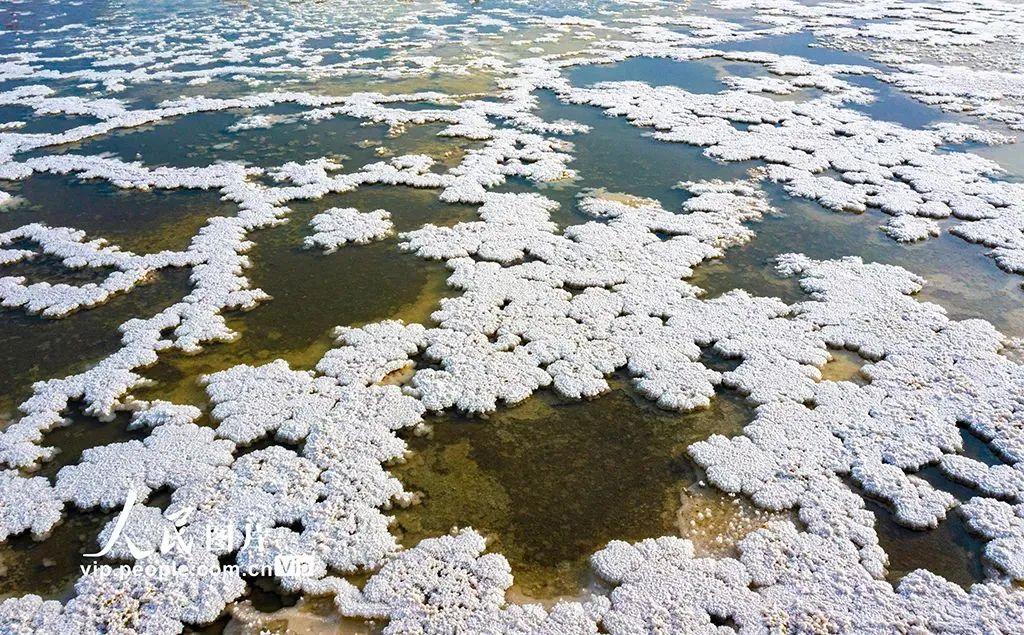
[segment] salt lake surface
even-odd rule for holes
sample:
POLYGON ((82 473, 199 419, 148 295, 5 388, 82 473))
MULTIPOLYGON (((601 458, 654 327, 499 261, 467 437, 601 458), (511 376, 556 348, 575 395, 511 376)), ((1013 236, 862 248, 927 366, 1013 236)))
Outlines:
POLYGON ((1015 632, 1024 617, 1024 289, 1024 168, 1016 138, 1024 128, 1024 7, 1006 2, 496 2, 259 1, 51 2, 24 0, 0 5, 0 603, 0 632, 732 632, 1015 632), (300 573, 281 569, 281 557, 303 558, 300 573))

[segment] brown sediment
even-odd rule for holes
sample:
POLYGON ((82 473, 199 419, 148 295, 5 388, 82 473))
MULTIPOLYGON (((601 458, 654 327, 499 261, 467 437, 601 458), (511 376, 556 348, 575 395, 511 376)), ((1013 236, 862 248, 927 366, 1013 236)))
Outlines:
POLYGON ((678 535, 692 541, 696 556, 733 557, 738 556, 737 543, 751 532, 764 527, 771 521, 791 518, 791 514, 770 512, 759 509, 743 498, 734 494, 728 494, 699 482, 680 491, 679 507, 676 513, 676 524, 678 535))
POLYGON ((821 379, 831 381, 850 381, 862 385, 868 383, 867 378, 860 372, 866 361, 855 352, 843 349, 829 349, 831 359, 821 370, 821 379))
POLYGON ((580 191, 579 195, 606 200, 618 203, 631 207, 641 207, 645 205, 659 205, 658 201, 650 198, 632 195, 627 193, 610 191, 603 188, 585 188, 580 191))

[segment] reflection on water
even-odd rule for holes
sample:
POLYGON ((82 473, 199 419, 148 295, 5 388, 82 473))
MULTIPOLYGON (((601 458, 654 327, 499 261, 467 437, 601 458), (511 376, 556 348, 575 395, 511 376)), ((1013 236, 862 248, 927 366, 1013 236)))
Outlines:
POLYGON ((943 306, 951 319, 983 318, 991 322, 1006 335, 1024 336, 1024 310, 1019 279, 999 269, 980 247, 946 233, 937 238, 910 245, 900 244, 888 238, 878 227, 886 221, 886 216, 869 212, 861 214, 829 211, 816 204, 787 196, 776 187, 768 187, 773 194, 773 203, 784 213, 770 215, 754 226, 758 238, 743 246, 732 250, 725 257, 698 267, 692 281, 713 296, 734 288, 744 288, 756 294, 777 296, 790 303, 807 299, 795 281, 778 277, 773 270, 774 258, 783 253, 800 252, 817 259, 823 259, 857 255, 868 261, 899 265, 925 278, 928 282, 916 298, 943 306))

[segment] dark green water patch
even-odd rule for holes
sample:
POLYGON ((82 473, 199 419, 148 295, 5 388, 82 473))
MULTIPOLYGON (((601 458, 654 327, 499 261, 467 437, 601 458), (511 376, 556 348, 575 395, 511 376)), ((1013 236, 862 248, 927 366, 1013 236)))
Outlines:
POLYGON ((982 541, 970 534, 958 513, 952 512, 933 530, 916 530, 903 527, 895 522, 891 513, 884 505, 866 498, 866 506, 875 516, 880 545, 889 556, 887 579, 895 584, 909 572, 922 568, 928 570, 966 588, 985 579, 981 554, 984 546, 982 541))
POLYGON ((685 447, 714 433, 736 435, 752 416, 750 408, 735 394, 724 390, 707 410, 684 414, 661 411, 617 379, 611 392, 593 401, 569 401, 545 391, 515 407, 501 410, 484 421, 449 414, 431 421, 434 431, 429 437, 409 439, 413 453, 407 462, 392 469, 408 490, 422 492, 422 503, 397 512, 397 530, 404 545, 412 546, 424 538, 447 533, 452 527, 472 527, 491 538, 490 549, 508 557, 518 585, 526 595, 539 598, 577 593, 586 580, 588 556, 613 539, 634 540, 677 533, 677 512, 683 490, 698 478, 685 455, 685 447))
POLYGON ((452 294, 445 284, 449 272, 441 262, 425 260, 399 249, 397 237, 365 245, 347 245, 330 254, 303 247, 303 239, 312 232, 307 220, 330 206, 350 206, 366 212, 380 207, 389 210, 399 228, 417 228, 428 222, 447 224, 475 216, 475 207, 439 204, 436 191, 396 187, 368 187, 353 192, 297 203, 288 223, 252 234, 256 245, 249 253, 253 267, 245 271, 251 283, 273 297, 249 312, 229 314, 227 324, 241 335, 235 342, 210 345, 198 355, 165 353, 158 364, 144 373, 158 383, 137 393, 141 398, 174 400, 204 406, 205 396, 197 381, 200 375, 215 372, 241 363, 262 364, 282 357, 295 368, 311 368, 334 343, 329 332, 337 325, 356 325, 391 318, 414 322, 428 322, 441 297, 452 294))
POLYGON ((430 223, 437 225, 449 226, 458 222, 478 220, 477 213, 478 206, 472 205, 443 203, 439 199, 439 190, 379 185, 369 185, 350 192, 327 195, 319 199, 298 201, 291 204, 293 211, 290 222, 297 231, 295 237, 301 245, 301 237, 313 233, 307 223, 316 214, 334 207, 352 207, 364 213, 379 209, 388 211, 397 232, 412 231, 430 223))
POLYGON ((188 294, 187 272, 182 270, 166 270, 157 274, 154 281, 137 287, 129 293, 114 296, 105 304, 91 309, 81 310, 62 319, 50 319, 29 315, 20 309, 0 309, 0 388, 0 421, 15 416, 14 407, 29 395, 32 382, 79 372, 120 347, 121 337, 118 327, 132 317, 148 318, 188 294))
POLYGON ((97 551, 96 538, 103 527, 113 516, 113 512, 80 512, 71 508, 65 510, 64 518, 44 541, 36 541, 27 533, 9 539, 6 543, 0 544, 0 598, 34 593, 46 599, 69 600, 74 594, 73 584, 81 575, 80 565, 89 564, 93 561, 82 554, 97 551))
POLYGON ((26 200, 0 215, 0 232, 36 222, 52 226, 65 226, 85 231, 88 239, 103 238, 125 250, 145 254, 167 249, 183 250, 211 216, 227 216, 236 214, 236 204, 221 201, 219 192, 191 190, 167 191, 163 190, 143 191, 121 189, 102 181, 80 181, 72 177, 44 174, 37 174, 23 181, 2 188, 26 200))
POLYGON ((62 467, 79 463, 83 452, 90 448, 132 440, 141 440, 149 436, 149 430, 143 429, 129 430, 130 414, 120 413, 109 421, 102 421, 84 414, 81 409, 81 404, 76 404, 64 415, 69 424, 54 429, 44 435, 41 445, 56 448, 57 452, 53 459, 45 463, 34 474, 54 479, 62 467))
MULTIPOLYGON (((270 294, 273 298, 245 316, 246 330, 265 333, 277 332, 277 348, 292 348, 305 345, 333 326, 359 324, 397 315, 402 308, 414 303, 429 285, 432 277, 448 277, 443 263, 423 259, 399 250, 397 237, 365 245, 347 245, 330 254, 303 248, 303 238, 313 232, 304 221, 306 214, 297 214, 289 223, 258 234, 255 238, 258 243, 249 254, 253 264, 250 277, 252 284, 270 294)), ((423 223, 432 218, 432 211, 442 213, 451 212, 444 206, 434 208, 418 207, 414 196, 406 209, 394 209, 399 218, 409 212, 422 215, 423 223)), ((384 200, 375 200, 371 191, 367 196, 349 198, 350 205, 368 211, 384 200)), ((396 208, 399 204, 387 200, 390 207, 396 208)))
MULTIPOLYGON (((290 161, 301 162, 325 156, 342 154, 353 155, 359 152, 351 143, 351 139, 372 136, 381 137, 385 133, 380 125, 375 129, 361 128, 362 120, 341 116, 316 121, 299 121, 283 120, 268 128, 252 128, 233 131, 229 129, 248 115, 264 112, 259 110, 245 111, 240 110, 197 113, 166 120, 142 127, 113 132, 103 136, 45 151, 73 152, 88 155, 110 153, 127 161, 142 160, 148 165, 165 165, 177 167, 205 166, 220 161, 230 161, 263 166, 272 166, 290 161)), ((276 108, 285 117, 308 109, 285 105, 276 108)))
POLYGON ((53 284, 65 284, 79 286, 92 283, 97 284, 102 283, 105 278, 118 270, 113 267, 90 267, 74 268, 65 266, 60 258, 46 254, 38 253, 38 245, 29 241, 19 241, 19 244, 10 245, 10 248, 36 250, 37 254, 20 262, 7 264, 0 264, 0 277, 12 276, 25 278, 24 284, 29 285, 42 282, 53 284))

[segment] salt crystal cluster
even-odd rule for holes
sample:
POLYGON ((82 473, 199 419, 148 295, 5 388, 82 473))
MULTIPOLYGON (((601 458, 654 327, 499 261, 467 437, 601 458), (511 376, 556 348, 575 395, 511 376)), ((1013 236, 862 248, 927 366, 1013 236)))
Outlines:
POLYGON ((331 208, 313 217, 309 224, 316 232, 304 239, 304 245, 308 248, 316 247, 321 249, 326 253, 331 253, 347 243, 363 244, 381 240, 393 232, 393 225, 390 219, 390 214, 384 210, 375 210, 371 212, 362 213, 353 208, 331 208))
POLYGON ((420 632, 429 633, 468 632, 519 634, 598 634, 596 619, 608 603, 604 598, 597 598, 590 603, 560 602, 549 611, 536 604, 519 605, 506 603, 505 594, 513 582, 508 562, 500 554, 483 554, 486 542, 473 530, 464 530, 458 534, 425 540, 387 563, 365 586, 360 598, 339 598, 338 607, 346 615, 388 619, 384 634, 420 632))
POLYGON ((782 183, 789 194, 812 199, 835 211, 879 210, 894 217, 882 230, 900 242, 912 242, 939 235, 938 219, 955 218, 964 222, 952 226, 949 231, 967 240, 993 248, 990 253, 1002 269, 1016 273, 1024 272, 1021 184, 996 179, 1002 169, 990 160, 964 151, 939 151, 944 144, 971 139, 993 144, 1006 141, 1003 136, 961 126, 936 125, 933 129, 910 129, 896 123, 877 121, 847 106, 873 99, 869 93, 840 76, 868 74, 866 67, 815 64, 796 58, 764 53, 735 53, 695 50, 687 56, 695 60, 718 54, 723 60, 755 63, 799 86, 820 89, 822 96, 800 102, 774 99, 769 93, 778 91, 760 84, 740 83, 718 94, 695 93, 673 86, 652 86, 636 81, 605 82, 589 87, 573 87, 563 80, 552 85, 564 100, 601 107, 610 115, 626 117, 633 125, 654 128, 657 139, 703 146, 708 157, 726 161, 764 161, 769 179, 782 183))

